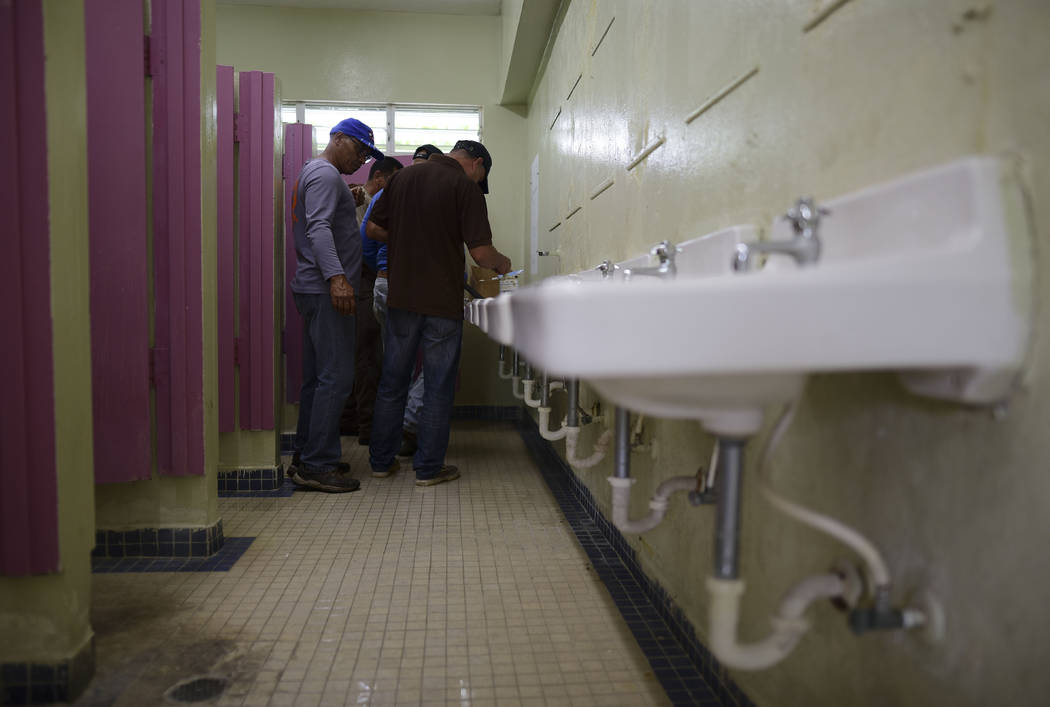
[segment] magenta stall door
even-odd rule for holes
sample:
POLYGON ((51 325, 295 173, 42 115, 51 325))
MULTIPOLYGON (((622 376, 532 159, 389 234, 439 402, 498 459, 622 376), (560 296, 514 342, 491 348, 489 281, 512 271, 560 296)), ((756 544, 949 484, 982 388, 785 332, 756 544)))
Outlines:
POLYGON ((238 122, 239 142, 239 240, 238 244, 240 321, 237 357, 239 369, 240 425, 242 429, 271 430, 275 428, 274 331, 274 247, 274 74, 254 71, 240 73, 238 122))
POLYGON ((6 378, 0 389, 0 409, 4 410, 0 433, 0 447, 3 451, 2 486, 0 493, 0 576, 20 576, 58 571, 59 567, 56 460, 55 455, 53 358, 51 307, 50 246, 45 96, 43 18, 40 0, 0 3, 0 155, 0 241, 6 264, 4 277, 0 278, 0 327, 7 343, 0 347, 0 367, 6 378))
POLYGON ((236 430, 235 405, 236 368, 235 345, 236 324, 235 315, 236 281, 235 262, 234 125, 234 68, 229 66, 217 66, 217 298, 218 320, 217 329, 218 351, 218 427, 220 432, 230 432, 236 430))
POLYGON ((91 340, 95 478, 97 482, 120 482, 151 478, 149 354, 145 98, 143 8, 141 0, 114 0, 85 4, 88 152, 91 340))
POLYGON ((203 475, 204 469, 202 283, 201 252, 200 0, 153 0, 150 56, 153 83, 153 207, 155 295, 155 345, 152 358, 157 414, 157 464, 161 475, 203 475))
POLYGON ((286 399, 288 403, 298 403, 302 380, 302 322, 295 307, 294 300, 289 284, 295 274, 297 262, 293 229, 296 190, 298 177, 303 165, 313 157, 313 125, 297 123, 285 125, 283 166, 284 180, 285 250, 285 281, 283 285, 285 298, 284 347, 286 358, 286 399))

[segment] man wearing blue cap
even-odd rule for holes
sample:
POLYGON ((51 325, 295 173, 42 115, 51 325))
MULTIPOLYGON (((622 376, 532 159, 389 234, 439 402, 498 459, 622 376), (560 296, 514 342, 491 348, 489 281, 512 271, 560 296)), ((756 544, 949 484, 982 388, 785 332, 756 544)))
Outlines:
POLYGON ((383 159, 383 154, 375 147, 373 131, 359 120, 347 118, 330 130, 330 141, 321 155, 305 164, 293 189, 292 219, 298 267, 290 284, 298 311, 303 320, 303 378, 291 476, 295 484, 328 492, 348 492, 360 488, 360 481, 349 476, 349 465, 341 462, 339 419, 354 382, 355 292, 359 285, 362 256, 354 196, 340 175, 353 173, 372 158, 383 159))
POLYGON ((437 155, 396 172, 373 207, 367 227, 368 236, 388 244, 389 278, 383 370, 375 403, 369 461, 375 476, 386 475, 401 442, 401 425, 417 349, 423 348, 424 397, 413 462, 416 486, 430 486, 454 480, 460 476, 457 467, 445 464, 463 325, 462 288, 466 246, 475 262, 502 274, 510 271, 510 260, 493 247, 485 197, 493 159, 481 142, 462 140, 446 155, 437 155))

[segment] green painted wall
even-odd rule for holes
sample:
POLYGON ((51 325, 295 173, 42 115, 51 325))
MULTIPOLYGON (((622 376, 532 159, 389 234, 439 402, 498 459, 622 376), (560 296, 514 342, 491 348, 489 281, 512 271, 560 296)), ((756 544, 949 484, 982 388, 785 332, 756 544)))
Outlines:
MULTIPOLYGON (((218 62, 242 70, 274 71, 281 83, 283 100, 303 100, 432 103, 480 105, 483 111, 483 140, 494 158, 488 201, 495 246, 510 257, 516 267, 527 266, 524 235, 527 210, 527 177, 524 109, 499 106, 501 76, 500 65, 502 25, 499 17, 484 17, 222 5, 217 10, 218 62)), ((496 346, 480 332, 466 325, 457 405, 511 405, 514 401, 507 385, 499 383, 496 373, 496 346)))
MULTIPOLYGON (((814 629, 780 667, 733 676, 758 704, 778 707, 1043 704, 1050 688, 1048 628, 1046 543, 1050 540, 1050 442, 1045 432, 1050 406, 1050 354, 1042 333, 1049 323, 1050 254, 1038 246, 1050 237, 1050 42, 1050 6, 1040 0, 894 2, 890 0, 854 0, 807 33, 802 28, 825 2, 790 0, 695 2, 688 0, 575 0, 569 5, 529 111, 527 160, 539 153, 541 166, 541 248, 560 249, 562 273, 638 255, 663 238, 680 241, 738 223, 768 224, 802 193, 828 198, 970 153, 1001 154, 1016 166, 1026 184, 1037 233, 1035 339, 1026 387, 1011 400, 1007 417, 906 395, 892 374, 823 375, 811 378, 795 421, 774 457, 775 484, 786 495, 843 520, 864 532, 884 551, 903 599, 926 587, 941 597, 948 613, 947 642, 933 648, 903 634, 852 637, 842 615, 823 604, 812 611, 814 629), (690 125, 683 119, 719 89, 755 65, 761 72, 690 125), (629 174, 623 167, 629 158, 659 134, 666 144, 629 174), (584 210, 551 234, 545 230, 580 202, 584 210), (594 201, 583 196, 611 175, 617 183, 594 201), (613 17, 613 25, 596 55, 591 51, 613 17), (565 97, 581 72, 584 77, 569 101, 565 97)), ((777 514, 757 496, 751 481, 758 444, 752 444, 744 506, 742 570, 747 583, 741 632, 745 641, 765 636, 771 611, 782 592, 804 575, 823 571, 849 551, 777 514)), ((674 500, 663 526, 631 541, 643 563, 703 634, 708 600, 703 584, 711 565, 713 510, 674 500)), ((658 481, 706 466, 714 442, 693 423, 649 419, 644 424, 647 448, 633 455, 633 516, 641 516, 658 481)), ((582 476, 607 510, 611 459, 582 476)), ((584 455, 599 430, 587 430, 581 445, 584 455)))
POLYGON ((217 494, 218 436, 217 427, 217 362, 216 215, 216 177, 214 166, 216 161, 215 64, 215 0, 201 0, 202 13, 201 62, 202 111, 201 116, 202 181, 201 186, 203 312, 205 475, 175 478, 154 476, 151 480, 116 484, 98 484, 95 489, 97 527, 116 530, 149 527, 199 527, 214 524, 219 518, 217 494))
POLYGON ((93 469, 89 299, 86 121, 86 98, 84 80, 84 21, 82 4, 55 0, 45 0, 44 6, 49 195, 50 203, 51 299, 53 328, 56 461, 58 480, 60 571, 56 574, 24 578, 0 578, 0 662, 57 662, 72 657, 92 636, 89 619, 91 581, 90 554, 94 542, 93 469))

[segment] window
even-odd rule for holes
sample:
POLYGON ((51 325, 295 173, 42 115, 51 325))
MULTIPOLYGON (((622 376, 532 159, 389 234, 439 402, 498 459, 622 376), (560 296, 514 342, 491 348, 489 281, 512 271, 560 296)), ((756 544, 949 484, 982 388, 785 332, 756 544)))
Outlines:
POLYGON ((430 143, 447 152, 460 139, 481 140, 481 108, 474 106, 412 105, 406 104, 365 104, 302 102, 282 103, 282 121, 286 123, 302 122, 312 125, 314 130, 315 154, 319 154, 327 145, 331 128, 343 119, 350 117, 357 118, 372 128, 377 146, 380 150, 397 154, 410 154, 421 144, 430 143))

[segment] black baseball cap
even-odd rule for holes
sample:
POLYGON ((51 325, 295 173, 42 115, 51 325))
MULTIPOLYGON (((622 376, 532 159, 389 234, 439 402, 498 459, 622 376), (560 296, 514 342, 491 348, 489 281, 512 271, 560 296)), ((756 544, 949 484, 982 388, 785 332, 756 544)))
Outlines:
POLYGON ((441 150, 432 144, 424 144, 417 147, 413 155, 413 160, 422 158, 423 160, 428 159, 435 154, 443 154, 441 150))
POLYGON ((489 193, 487 181, 492 165, 492 159, 487 149, 479 142, 468 140, 460 140, 453 146, 453 151, 460 150, 466 151, 470 155, 475 158, 482 158, 486 172, 485 177, 478 183, 484 195, 489 193))

